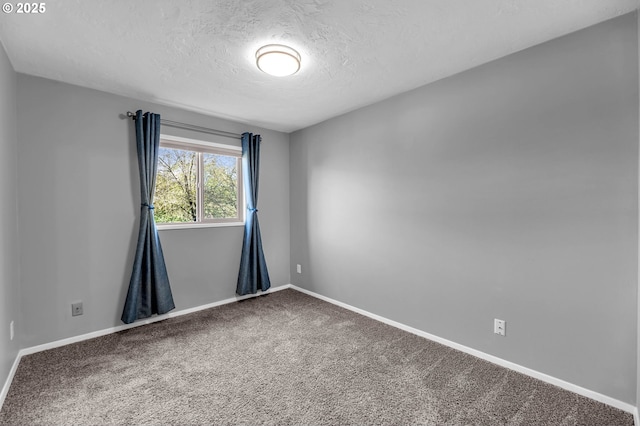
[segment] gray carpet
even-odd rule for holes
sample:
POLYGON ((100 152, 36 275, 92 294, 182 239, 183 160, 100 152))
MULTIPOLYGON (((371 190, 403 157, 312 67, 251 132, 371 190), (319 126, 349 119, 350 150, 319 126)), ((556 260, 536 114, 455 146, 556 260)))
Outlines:
POLYGON ((261 297, 223 306, 23 357, 0 414, 0 423, 13 425, 40 424, 52 425, 123 424, 331 424, 390 424, 633 425, 632 415, 359 315, 293 290, 284 290, 261 297))

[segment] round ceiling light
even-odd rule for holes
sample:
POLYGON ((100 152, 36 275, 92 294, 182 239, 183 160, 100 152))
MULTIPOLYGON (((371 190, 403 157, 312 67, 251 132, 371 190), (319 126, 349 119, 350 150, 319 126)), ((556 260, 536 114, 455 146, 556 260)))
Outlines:
POLYGON ((275 44, 270 44, 262 47, 256 51, 256 63, 259 69, 264 72, 271 75, 280 77, 295 74, 300 68, 301 57, 297 51, 287 46, 275 44))

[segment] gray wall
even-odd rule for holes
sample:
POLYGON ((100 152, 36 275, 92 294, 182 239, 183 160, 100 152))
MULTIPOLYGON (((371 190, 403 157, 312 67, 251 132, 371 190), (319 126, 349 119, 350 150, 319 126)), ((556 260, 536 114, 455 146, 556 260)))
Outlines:
MULTIPOLYGON (((137 231, 140 200, 133 123, 121 115, 128 110, 142 109, 160 113, 164 118, 238 133, 249 131, 263 135, 259 207, 264 247, 273 286, 289 284, 289 135, 118 96, 44 79, 18 74, 18 159, 22 297, 22 322, 23 348, 119 325, 130 275, 137 231), (76 300, 84 301, 84 316, 71 317, 70 303, 76 300)), ((234 296, 243 232, 242 226, 183 230, 167 230, 160 233, 177 310, 199 306, 234 296)), ((188 134, 165 127, 164 132, 181 136, 206 137, 200 134, 188 134)), ((228 138, 227 143, 238 143, 228 138)))
MULTIPOLYGON (((637 369, 636 373, 637 377, 636 398, 636 408, 640 407, 640 276, 639 277, 637 297, 638 314, 637 317, 638 322, 637 333, 637 369)), ((640 61, 640 14, 637 10, 638 25, 637 27, 638 45, 638 56, 640 61)), ((638 76, 639 80, 639 86, 640 84, 640 71, 638 76)), ((640 250, 640 237, 639 239, 639 252, 640 250)), ((640 261, 639 263, 639 274, 640 275, 640 261)), ((639 116, 639 127, 640 125, 640 114, 639 116)), ((639 194, 639 203, 640 201, 640 192, 639 194)), ((638 176, 639 180, 640 180, 640 175, 638 176)), ((639 141, 639 147, 640 145, 640 139, 639 141)), ((639 223, 640 221, 640 215, 639 217, 639 223)), ((639 66, 640 69, 640 62, 639 66)))
POLYGON ((0 201, 0 258, 0 390, 4 384, 19 349, 19 334, 11 342, 9 332, 9 325, 12 319, 17 327, 20 323, 19 312, 20 299, 19 270, 17 194, 17 152, 16 99, 17 77, 11 65, 1 44, 0 45, 0 110, 0 201))
POLYGON ((427 332, 590 389, 631 404, 636 404, 636 360, 638 264, 638 47, 636 14, 630 14, 549 42, 291 134, 291 277, 294 284, 427 332), (507 320, 507 338, 492 334, 494 317, 507 320), (295 274, 295 264, 302 264, 302 274, 295 274))

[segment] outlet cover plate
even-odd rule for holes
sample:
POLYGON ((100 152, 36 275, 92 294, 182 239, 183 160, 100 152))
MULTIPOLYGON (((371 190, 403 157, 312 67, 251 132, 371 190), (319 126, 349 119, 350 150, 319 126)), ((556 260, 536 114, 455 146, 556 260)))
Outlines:
POLYGON ((83 315, 83 306, 82 302, 74 302, 76 303, 72 303, 72 316, 78 316, 83 315))

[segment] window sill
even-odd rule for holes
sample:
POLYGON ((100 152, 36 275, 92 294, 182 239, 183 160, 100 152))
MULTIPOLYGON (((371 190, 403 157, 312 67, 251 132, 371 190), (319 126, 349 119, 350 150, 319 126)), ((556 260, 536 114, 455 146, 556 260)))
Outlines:
POLYGON ((159 231, 167 230, 184 229, 204 228, 227 227, 239 227, 244 226, 244 222, 216 222, 214 223, 205 223, 171 224, 157 224, 156 226, 159 231))

